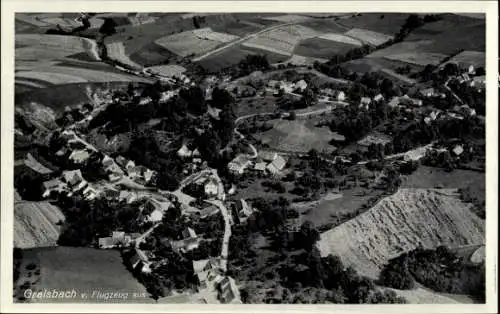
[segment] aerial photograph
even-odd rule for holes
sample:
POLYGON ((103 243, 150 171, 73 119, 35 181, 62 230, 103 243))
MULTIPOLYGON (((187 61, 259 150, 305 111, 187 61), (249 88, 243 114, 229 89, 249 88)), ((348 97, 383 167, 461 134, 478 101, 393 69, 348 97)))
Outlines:
POLYGON ((238 304, 485 304, 486 205, 485 200, 486 14, 354 12, 348 13, 230 13, 115 12, 15 13, 14 124, 13 303, 238 304))

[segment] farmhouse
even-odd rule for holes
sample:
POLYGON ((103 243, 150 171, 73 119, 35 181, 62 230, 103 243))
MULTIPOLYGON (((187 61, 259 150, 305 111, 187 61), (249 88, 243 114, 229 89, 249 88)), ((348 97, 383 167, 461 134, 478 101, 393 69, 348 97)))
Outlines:
POLYGON ((262 172, 264 172, 266 168, 266 163, 264 162, 259 162, 254 165, 254 170, 262 172))
POLYGON ((207 282, 209 278, 209 273, 213 271, 218 269, 219 265, 219 260, 213 257, 211 257, 208 259, 193 261, 193 269, 199 280, 201 288, 206 288, 207 286, 207 282))
POLYGON ((217 206, 211 205, 199 211, 200 218, 203 219, 209 217, 218 213, 219 212, 219 208, 217 206))
POLYGON ((231 303, 234 301, 239 301, 239 292, 238 288, 235 283, 234 279, 228 276, 225 276, 218 285, 218 288, 219 292, 218 297, 222 304, 223 303, 231 303))
POLYGON ((50 196, 51 192, 56 192, 60 193, 65 191, 67 187, 67 184, 61 181, 61 180, 57 178, 55 179, 43 182, 43 187, 44 191, 42 195, 43 198, 50 196))
POLYGON ((477 76, 473 77, 472 81, 470 83, 471 87, 476 87, 474 88, 479 89, 481 90, 485 88, 485 77, 484 75, 482 76, 477 76))
POLYGON ((187 146, 186 144, 183 144, 181 148, 177 151, 177 155, 180 157, 191 157, 193 153, 187 146))
POLYGON ((132 238, 130 235, 126 235, 125 232, 121 231, 113 231, 111 237, 109 237, 99 238, 98 243, 99 248, 106 249, 114 248, 115 247, 120 246, 124 246, 129 245, 132 240, 132 238))
POLYGON ((151 272, 150 265, 151 264, 148 259, 144 252, 138 249, 135 249, 135 251, 133 255, 129 258, 129 262, 133 270, 138 270, 144 273, 148 273, 151 272))
POLYGON ((97 190, 94 188, 90 186, 87 186, 83 191, 82 193, 84 197, 88 200, 92 200, 96 198, 99 194, 97 190))
POLYGON ((158 209, 154 209, 149 215, 148 217, 148 221, 153 222, 158 222, 162 220, 164 214, 162 210, 158 209))
POLYGON ((240 201, 236 202, 235 205, 238 216, 240 223, 245 223, 248 218, 253 214, 254 210, 244 199, 240 199, 240 201))
POLYGON ((462 145, 458 145, 454 147, 452 151, 456 156, 460 156, 463 152, 464 150, 462 145))
POLYGON ((363 108, 368 109, 371 102, 371 99, 368 97, 362 97, 360 100, 359 108, 363 108))
POLYGON ((122 156, 118 156, 117 158, 116 156, 116 163, 120 166, 124 168, 125 168, 126 164, 127 164, 128 160, 122 156))
POLYGON ((78 190, 82 188, 86 185, 86 182, 82 175, 81 171, 78 168, 77 170, 65 171, 63 171, 62 175, 65 182, 69 184, 73 189, 74 190, 78 190))
POLYGON ((308 85, 304 80, 301 80, 295 83, 295 89, 297 89, 301 92, 302 92, 306 89, 308 85))
POLYGON ((267 162, 270 162, 274 160, 278 155, 277 153, 268 151, 259 151, 259 153, 258 154, 261 159, 267 162))
POLYGON ((213 118, 217 120, 220 120, 219 115, 222 110, 215 107, 209 106, 208 105, 207 113, 213 118))
POLYGON ((333 96, 337 102, 338 101, 341 102, 341 101, 345 101, 346 97, 344 92, 342 91, 335 91, 335 92, 333 96))
POLYGON ((238 156, 234 158, 230 163, 229 161, 228 167, 229 171, 235 174, 243 174, 244 170, 249 166, 250 166, 251 162, 248 158, 248 157, 242 154, 239 154, 238 156))
POLYGON ((135 193, 128 191, 121 190, 118 199, 119 197, 119 201, 124 201, 128 204, 132 203, 137 200, 137 196, 135 193))

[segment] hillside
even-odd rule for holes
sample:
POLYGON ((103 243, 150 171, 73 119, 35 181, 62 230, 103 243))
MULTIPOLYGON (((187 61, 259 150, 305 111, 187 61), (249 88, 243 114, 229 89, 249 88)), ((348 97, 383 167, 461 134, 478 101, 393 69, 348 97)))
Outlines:
POLYGON ((55 246, 60 233, 60 227, 56 225, 60 220, 64 220, 65 218, 60 209, 47 202, 26 202, 22 201, 16 203, 14 207, 14 246, 21 248, 29 248, 51 246, 55 246))
POLYGON ((425 248, 433 248, 439 245, 458 246, 484 243, 484 221, 473 214, 469 209, 471 205, 463 203, 448 190, 418 189, 400 189, 397 193, 382 200, 368 211, 345 223, 322 234, 317 246, 323 256, 334 254, 340 256, 344 263, 353 267, 362 274, 372 278, 377 278, 381 268, 389 259, 416 248, 421 245, 425 248))

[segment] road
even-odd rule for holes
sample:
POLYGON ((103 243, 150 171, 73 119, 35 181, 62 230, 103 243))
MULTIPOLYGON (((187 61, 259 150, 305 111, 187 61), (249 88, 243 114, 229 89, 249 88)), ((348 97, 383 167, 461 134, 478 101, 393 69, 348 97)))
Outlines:
POLYGON ((239 39, 231 42, 225 45, 214 50, 208 52, 191 60, 192 62, 196 62, 214 54, 220 53, 222 51, 233 46, 241 43, 262 34, 266 32, 268 32, 281 27, 293 25, 298 24, 296 23, 282 23, 284 24, 280 24, 266 28, 258 32, 247 35, 246 36, 239 39))

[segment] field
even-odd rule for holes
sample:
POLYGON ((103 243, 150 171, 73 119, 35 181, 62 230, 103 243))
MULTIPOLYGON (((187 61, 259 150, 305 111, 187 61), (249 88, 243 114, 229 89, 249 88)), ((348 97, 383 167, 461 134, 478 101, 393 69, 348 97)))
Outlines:
POLYGON ((204 53, 214 49, 218 46, 225 43, 238 39, 240 37, 228 34, 215 32, 210 28, 205 28, 201 29, 197 29, 163 37, 154 42, 182 57, 204 53))
POLYGON ((407 13, 363 13, 359 16, 351 17, 337 21, 339 22, 337 23, 345 28, 358 28, 375 32, 380 33, 386 34, 391 36, 398 32, 400 28, 405 22, 409 14, 407 13))
POLYGON ((382 144, 384 145, 390 142, 391 142, 392 139, 388 136, 384 134, 376 132, 372 132, 374 133, 369 134, 362 139, 357 142, 358 145, 365 146, 369 146, 372 144, 382 144))
POLYGON ((26 202, 22 201, 15 204, 14 209, 14 247, 23 248, 32 248, 36 247, 55 246, 60 232, 60 227, 56 225, 59 221, 63 221, 65 219, 60 209, 47 202, 26 202))
MULTIPOLYGON (((329 59, 335 55, 340 54, 342 55, 356 47, 356 46, 349 43, 338 41, 333 41, 329 39, 325 39, 321 37, 316 38, 312 38, 301 41, 294 51, 294 53, 304 56, 320 58, 329 59)), ((336 35, 334 34, 325 34, 328 35, 336 35)))
POLYGON ((321 34, 321 33, 310 28, 299 25, 293 25, 289 26, 285 26, 271 30, 249 40, 242 44, 247 47, 251 47, 270 51, 276 53, 286 55, 291 55, 298 44, 302 40, 315 37, 321 34))
POLYGON ((432 44, 432 41, 426 40, 420 40, 422 41, 408 42, 407 41, 393 45, 387 48, 379 50, 367 56, 367 58, 382 58, 423 66, 429 64, 438 65, 448 55, 440 53, 427 52, 427 47, 432 44))
POLYGON ((135 69, 141 69, 142 67, 138 64, 132 61, 129 57, 125 52, 125 48, 123 44, 124 43, 117 42, 113 42, 115 43, 106 44, 106 48, 108 56, 113 60, 115 60, 127 65, 135 69))
POLYGON ((392 39, 393 37, 392 35, 388 35, 364 29, 354 28, 344 33, 344 35, 355 38, 364 43, 371 44, 369 45, 377 46, 382 44, 392 39))
POLYGON ((307 57, 301 55, 295 54, 293 54, 292 57, 281 63, 286 64, 292 64, 296 66, 311 66, 316 62, 318 62, 323 63, 328 61, 328 59, 312 57, 309 56, 307 57))
POLYGON ((319 38, 332 41, 334 42, 338 42, 348 44, 355 46, 362 46, 362 42, 360 40, 341 34, 331 33, 327 33, 317 37, 319 38))
POLYGON ((287 23, 298 23, 310 20, 311 18, 306 16, 300 15, 286 14, 288 15, 281 15, 270 17, 265 17, 264 19, 287 23))
POLYGON ((352 266, 361 274, 373 278, 377 278, 381 268, 389 259, 416 248, 419 244, 426 248, 433 248, 443 244, 451 247, 458 246, 484 243, 484 222, 469 210, 471 205, 463 203, 449 190, 417 189, 400 189, 397 193, 383 199, 368 211, 345 223, 322 234, 318 246, 323 256, 333 253, 339 256, 346 265, 352 266))
POLYGON ((84 53, 91 59, 96 61, 100 60, 97 51, 97 44, 92 40, 86 38, 82 38, 74 36, 48 35, 46 34, 17 34, 15 38, 16 49, 15 54, 16 61, 33 61, 42 62, 46 60, 50 60, 59 59, 73 55, 84 53))
POLYGON ((245 47, 241 45, 237 45, 224 50, 219 53, 210 56, 198 62, 196 62, 206 70, 210 72, 219 70, 236 64, 248 55, 253 55, 257 54, 262 55, 266 55, 269 63, 276 63, 285 61, 290 58, 287 56, 283 55, 264 50, 249 47, 245 47))
POLYGON ((328 143, 332 136, 332 132, 327 128, 318 128, 308 121, 292 120, 294 121, 284 120, 272 120, 269 122, 274 124, 272 129, 256 136, 261 140, 262 145, 281 151, 290 152, 300 152, 304 153, 314 148, 319 151, 331 151, 336 149, 328 143))
POLYGON ((31 255, 35 253, 39 263, 41 272, 41 281, 35 285, 35 290, 54 289, 68 291, 76 290, 76 298, 38 299, 34 299, 31 303, 46 303, 50 302, 69 303, 153 303, 145 289, 131 274, 124 266, 119 252, 115 250, 100 250, 89 248, 56 247, 58 248, 49 248, 30 250, 31 255), (116 293, 121 296, 105 300, 102 296, 106 293, 116 293), (81 293, 88 293, 88 298, 82 297, 81 293), (133 293, 144 295, 134 297, 133 293), (100 298, 96 293, 100 292, 100 298))
POLYGON ((484 67, 485 65, 485 55, 486 55, 484 51, 464 51, 450 59, 447 63, 450 62, 454 62, 468 66, 469 65, 474 65, 474 67, 484 67))
POLYGON ((402 188, 428 188, 439 187, 449 189, 469 188, 472 194, 472 196, 480 200, 481 202, 485 200, 485 174, 473 171, 457 169, 451 172, 447 172, 442 169, 424 166, 420 166, 417 170, 409 176, 404 177, 402 184, 402 188))

